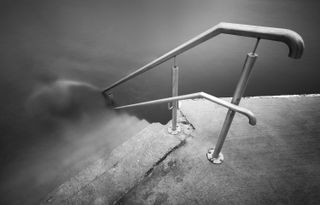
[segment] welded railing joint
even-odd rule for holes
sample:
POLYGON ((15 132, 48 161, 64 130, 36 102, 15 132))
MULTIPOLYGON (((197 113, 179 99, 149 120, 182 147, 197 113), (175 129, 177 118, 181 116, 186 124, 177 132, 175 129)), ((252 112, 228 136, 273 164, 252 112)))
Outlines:
POLYGON ((105 100, 107 106, 113 106, 115 105, 114 101, 114 97, 113 93, 103 92, 102 94, 105 100))

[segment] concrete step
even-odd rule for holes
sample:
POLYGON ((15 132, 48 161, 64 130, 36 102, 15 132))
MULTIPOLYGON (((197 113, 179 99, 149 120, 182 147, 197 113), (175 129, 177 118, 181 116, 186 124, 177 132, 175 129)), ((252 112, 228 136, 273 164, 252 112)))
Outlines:
MULTIPOLYGON (((54 189, 92 164, 103 156, 108 157, 112 150, 149 125, 147 121, 138 119, 137 117, 122 113, 109 110, 105 110, 99 116, 89 112, 82 120, 66 122, 63 126, 55 126, 49 129, 43 128, 49 132, 40 132, 39 129, 43 124, 39 123, 33 133, 37 135, 43 134, 45 136, 38 136, 37 141, 28 145, 20 146, 15 147, 16 157, 10 156, 11 160, 1 165, 1 180, 0 193, 1 199, 0 204, 21 204, 30 205, 39 204, 44 197, 54 189)), ((35 136, 30 136, 26 135, 27 139, 35 136)))
POLYGON ((72 178, 60 186, 46 197, 42 202, 42 204, 108 204, 112 203, 120 198, 138 183, 159 161, 171 151, 182 143, 182 140, 172 135, 167 134, 167 127, 162 125, 159 123, 153 123, 131 138, 121 145, 114 149, 108 158, 101 158, 72 178))

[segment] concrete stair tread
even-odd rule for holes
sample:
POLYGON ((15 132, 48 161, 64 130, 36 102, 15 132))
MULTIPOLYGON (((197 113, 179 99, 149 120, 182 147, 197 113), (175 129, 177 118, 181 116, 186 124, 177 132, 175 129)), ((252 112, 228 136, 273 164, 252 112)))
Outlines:
POLYGON ((108 158, 101 158, 96 161, 90 166, 83 170, 78 174, 60 186, 46 197, 42 204, 64 204, 75 203, 80 204, 101 203, 99 202, 110 203, 116 200, 133 187, 158 161, 175 147, 179 145, 181 142, 178 138, 167 134, 167 128, 159 123, 152 123, 134 136, 113 150, 108 158))

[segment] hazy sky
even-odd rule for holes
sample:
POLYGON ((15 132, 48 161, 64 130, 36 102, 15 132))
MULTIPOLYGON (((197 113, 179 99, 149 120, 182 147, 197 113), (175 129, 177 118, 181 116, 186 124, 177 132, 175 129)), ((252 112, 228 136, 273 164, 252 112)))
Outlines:
MULTIPOLYGON (((320 93, 318 50, 320 49, 319 37, 320 2, 315 0, 265 0, 203 0, 199 1, 187 0, 167 0, 163 1, 141 0, 121 0, 107 1, 100 0, 84 1, 42 0, 26 1, 9 0, 1 1, 0 10, 1 41, 0 56, 0 64, 2 72, 0 79, 0 89, 3 94, 1 103, 2 111, 8 113, 1 116, 6 119, 9 113, 14 118, 23 103, 36 89, 58 79, 77 80, 87 82, 101 88, 106 86, 209 28, 222 21, 267 26, 289 28, 299 33, 304 39, 306 47, 303 58, 296 61, 287 57, 288 49, 283 43, 262 40, 257 51, 259 56, 247 89, 246 95, 296 94, 305 93, 320 93)), ((177 61, 180 68, 180 93, 187 93, 199 91, 205 91, 217 96, 232 96, 246 53, 251 51, 254 45, 255 39, 225 35, 221 35, 177 57, 177 61)), ((116 89, 117 100, 122 104, 168 96, 170 89, 170 68, 173 62, 168 62, 116 89), (147 84, 149 89, 145 89, 147 84)))
MULTIPOLYGON (((12 160, 11 151, 21 155, 14 147, 21 146, 29 147, 27 136, 39 136, 40 131, 45 134, 47 128, 38 125, 28 113, 30 99, 40 90, 49 89, 43 102, 49 115, 58 113, 60 117, 75 117, 72 103, 77 99, 79 104, 88 95, 78 96, 69 100, 63 89, 60 90, 60 82, 71 82, 80 81, 91 84, 99 88, 103 88, 127 74, 220 22, 228 22, 287 28, 296 31, 303 37, 306 47, 302 59, 296 60, 288 58, 288 49, 285 44, 262 40, 257 51, 259 55, 245 95, 320 93, 319 69, 320 65, 318 55, 320 47, 319 33, 320 1, 314 0, 210 0, 116 0, 110 1, 104 0, 78 1, 58 0, 1 0, 0 5, 0 85, 1 99, 0 104, 1 164, 12 160)), ((204 91, 217 96, 232 96, 246 54, 252 50, 256 39, 225 35, 221 35, 177 57, 177 61, 180 68, 180 93, 204 91)), ((173 62, 169 61, 142 76, 115 89, 115 95, 118 102, 122 104, 168 96, 170 92, 170 68, 173 62)), ((153 109, 147 108, 139 111, 150 113, 153 109)), ((159 109, 166 110, 166 104, 159 109)), ((51 129, 51 122, 46 124, 51 129)))
MULTIPOLYGON (((7 79, 2 88, 11 83, 18 87, 17 82, 23 76, 24 81, 28 81, 25 77, 50 79, 56 77, 79 79, 92 82, 98 86, 103 87, 127 73, 145 64, 169 50, 222 21, 249 24, 289 28, 298 32, 304 38, 306 45, 306 50, 302 60, 292 60, 287 58, 287 49, 285 45, 274 42, 262 41, 258 49, 260 55, 253 79, 254 90, 248 89, 253 94, 284 93, 307 93, 319 91, 316 77, 319 73, 317 68, 318 31, 319 5, 318 1, 289 0, 265 1, 256 0, 192 1, 188 0, 172 1, 129 0, 125 1, 81 1, 17 1, 11 0, 1 2, 1 66, 4 73, 2 77, 7 79), (270 87, 270 78, 275 85, 270 87)), ((183 70, 182 74, 189 80, 203 78, 216 81, 223 75, 226 79, 233 78, 241 65, 246 53, 252 49, 255 39, 251 39, 229 36, 220 36, 178 58, 183 70), (212 69, 210 76, 205 72, 212 69), (193 75, 188 75, 190 71, 193 75)), ((215 88, 216 92, 227 95, 221 88, 215 88)), ((28 88, 28 82, 24 82, 28 88)))

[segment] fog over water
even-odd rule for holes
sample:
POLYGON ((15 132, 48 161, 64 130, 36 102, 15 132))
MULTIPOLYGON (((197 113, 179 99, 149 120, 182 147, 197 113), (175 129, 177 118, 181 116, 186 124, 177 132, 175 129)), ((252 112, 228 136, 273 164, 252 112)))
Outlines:
MULTIPOLYGON (((262 40, 257 51, 259 55, 246 92, 246 96, 261 95, 320 93, 318 52, 320 48, 318 22, 320 5, 319 1, 285 0, 280 1, 246 0, 195 1, 187 0, 164 1, 136 0, 107 1, 97 0, 88 1, 38 0, 1 0, 0 5, 0 89, 1 93, 0 110, 0 204, 35 204, 51 190, 103 154, 109 154, 113 148, 147 125, 143 119, 165 123, 170 119, 167 105, 148 106, 119 113, 107 107, 100 91, 106 86, 209 28, 222 21, 228 22, 288 28, 297 32, 305 39, 306 49, 302 59, 296 60, 288 58, 288 49, 285 44, 262 40)), ((220 97, 232 95, 246 54, 252 50, 256 39, 221 35, 177 57, 177 62, 180 69, 180 81, 179 88, 181 94, 203 91, 220 97)), ((170 96, 170 77, 172 61, 168 61, 154 69, 114 89, 115 102, 120 105, 170 96)))

